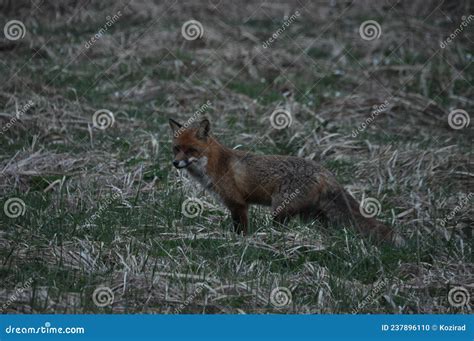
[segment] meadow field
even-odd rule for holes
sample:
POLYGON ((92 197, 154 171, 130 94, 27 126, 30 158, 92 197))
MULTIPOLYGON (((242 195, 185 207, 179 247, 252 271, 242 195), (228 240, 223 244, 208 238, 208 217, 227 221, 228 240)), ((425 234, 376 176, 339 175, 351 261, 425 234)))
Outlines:
POLYGON ((305 1, 176 1, 3 0, 0 4, 0 313, 90 313, 231 314, 406 313, 472 313, 474 301, 473 211, 474 174, 473 155, 474 64, 474 21, 472 1, 305 1), (379 219, 392 227, 407 241, 404 247, 371 244, 347 228, 294 219, 284 226, 273 225, 269 208, 254 206, 250 212, 250 234, 244 237, 233 233, 231 216, 222 204, 172 165, 170 118, 182 123, 206 117, 211 121, 212 133, 225 145, 258 154, 293 155, 315 160, 333 172, 347 190, 379 219))

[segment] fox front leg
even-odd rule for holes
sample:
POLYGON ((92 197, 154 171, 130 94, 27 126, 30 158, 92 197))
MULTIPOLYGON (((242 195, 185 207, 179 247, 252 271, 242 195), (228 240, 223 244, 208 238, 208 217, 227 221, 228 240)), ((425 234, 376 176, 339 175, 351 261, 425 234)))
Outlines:
POLYGON ((238 234, 246 235, 248 232, 248 207, 245 205, 238 205, 234 204, 229 207, 231 214, 233 222, 235 232, 238 234))

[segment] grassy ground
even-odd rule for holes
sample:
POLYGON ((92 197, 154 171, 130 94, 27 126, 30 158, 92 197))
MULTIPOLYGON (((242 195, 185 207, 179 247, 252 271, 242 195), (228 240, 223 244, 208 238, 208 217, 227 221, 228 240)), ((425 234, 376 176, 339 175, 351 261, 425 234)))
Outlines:
MULTIPOLYGON (((448 301, 448 291, 460 285, 474 298, 472 223, 473 168, 472 163, 473 124, 454 130, 448 123, 448 112, 459 108, 472 115, 474 71, 472 50, 474 20, 443 49, 440 45, 473 10, 468 1, 448 2, 398 1, 364 2, 247 2, 240 4, 215 1, 165 2, 159 5, 146 1, 123 2, 45 1, 26 3, 5 1, 0 16, 2 25, 13 18, 24 22, 26 37, 16 40, 0 39, 0 129, 0 204, 6 207, 8 199, 18 198, 22 215, 11 217, 0 211, 0 309, 7 313, 157 312, 162 313, 472 313, 472 301, 460 307, 448 301), (292 221, 288 226, 273 227, 268 208, 254 207, 251 212, 251 235, 243 238, 233 234, 227 210, 171 166, 169 117, 184 122, 208 102, 212 103, 202 111, 211 121, 214 134, 226 144, 262 154, 292 154, 317 160, 330 169, 358 200, 370 197, 381 203, 378 218, 395 227, 409 242, 403 249, 373 246, 346 229, 292 221), (270 114, 280 106, 291 112, 292 126, 276 131, 269 122, 270 114), (180 27, 191 18, 203 24, 203 37, 192 41, 184 39, 180 27), (358 29, 365 20, 375 20, 381 25, 381 37, 371 41, 362 39, 358 29), (93 125, 93 114, 102 108, 113 112, 114 124, 103 131, 93 125), (202 204, 202 213, 193 219, 182 215, 182 203, 189 198, 198 198, 202 204), (270 293, 280 286, 288 289, 293 300, 279 308, 270 293), (267 48, 261 47, 297 10, 299 14, 267 48), (85 45, 104 26, 108 29, 87 49, 85 45)), ((285 300, 288 290, 276 297, 285 300)))

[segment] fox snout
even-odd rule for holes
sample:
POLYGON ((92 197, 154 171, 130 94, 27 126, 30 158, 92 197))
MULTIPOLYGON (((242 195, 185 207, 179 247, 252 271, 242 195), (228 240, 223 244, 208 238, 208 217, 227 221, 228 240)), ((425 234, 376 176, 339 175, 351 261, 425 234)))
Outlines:
POLYGON ((173 165, 177 168, 179 169, 188 167, 189 165, 198 160, 194 157, 191 157, 187 159, 176 159, 173 161, 173 165))
POLYGON ((186 168, 191 162, 188 160, 175 160, 174 159, 173 164, 177 169, 186 168))

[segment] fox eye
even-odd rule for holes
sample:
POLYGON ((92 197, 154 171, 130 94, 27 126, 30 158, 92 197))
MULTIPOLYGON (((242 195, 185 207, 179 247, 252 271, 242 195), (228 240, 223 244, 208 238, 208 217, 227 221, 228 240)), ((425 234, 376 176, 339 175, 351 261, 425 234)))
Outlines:
POLYGON ((173 149, 174 152, 176 153, 180 152, 180 147, 178 146, 174 146, 173 149))
POLYGON ((190 148, 186 151, 189 153, 195 153, 198 151, 196 149, 191 147, 192 148, 190 148))

